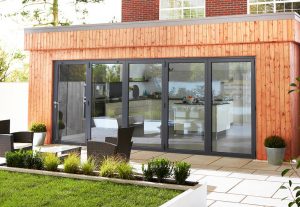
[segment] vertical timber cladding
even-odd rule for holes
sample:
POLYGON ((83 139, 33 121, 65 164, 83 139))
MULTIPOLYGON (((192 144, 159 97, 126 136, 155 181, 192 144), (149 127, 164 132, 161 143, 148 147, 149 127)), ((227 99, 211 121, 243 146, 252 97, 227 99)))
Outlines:
POLYGON ((278 19, 262 20, 259 15, 256 20, 251 19, 247 20, 249 16, 245 16, 243 21, 231 21, 228 17, 227 22, 215 23, 207 23, 205 19, 192 23, 176 25, 165 25, 153 26, 146 26, 143 22, 141 27, 119 24, 114 24, 115 28, 95 28, 79 30, 84 27, 70 28, 66 31, 53 30, 48 32, 34 30, 26 31, 25 40, 25 49, 30 51, 29 111, 29 123, 36 121, 44 121, 47 125, 47 143, 51 143, 53 83, 53 60, 88 60, 134 58, 163 58, 204 57, 231 57, 252 56, 256 58, 256 139, 257 145, 256 150, 258 159, 267 159, 263 143, 266 136, 277 134, 283 136, 287 142, 287 148, 286 159, 299 154, 299 106, 299 98, 296 94, 288 95, 289 83, 299 74, 299 53, 300 33, 297 29, 300 25, 299 16, 289 14, 291 18, 282 18, 277 14, 278 19))

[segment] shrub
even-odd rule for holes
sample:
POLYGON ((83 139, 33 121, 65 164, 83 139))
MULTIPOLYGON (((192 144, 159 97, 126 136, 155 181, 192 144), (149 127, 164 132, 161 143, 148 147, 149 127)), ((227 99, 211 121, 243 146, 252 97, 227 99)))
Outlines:
POLYGON ((44 168, 49 171, 57 171, 58 166, 60 163, 60 159, 53 153, 46 153, 43 160, 44 164, 44 168))
POLYGON ((40 170, 43 169, 43 161, 40 153, 31 151, 27 151, 24 156, 24 167, 27 168, 32 169, 36 169, 40 170))
POLYGON ((173 166, 171 162, 167 159, 163 158, 159 158, 151 161, 152 162, 151 165, 155 176, 157 177, 158 181, 158 182, 162 182, 163 180, 171 175, 172 175, 173 166))
POLYGON ((191 165, 185 162, 176 162, 174 166, 174 176, 177 183, 178 184, 184 184, 186 180, 190 174, 190 171, 191 165))
POLYGON ((59 130, 65 129, 65 125, 63 121, 61 120, 58 121, 59 130))
POLYGON ((105 177, 114 177, 117 172, 117 168, 120 162, 120 159, 117 157, 106 157, 101 164, 100 168, 99 175, 105 177))
POLYGON ((25 151, 19 150, 21 151, 7 152, 5 155, 8 168, 9 167, 27 168, 32 169, 43 169, 43 163, 40 153, 36 153, 32 151, 25 151))
POLYGON ((148 162, 147 167, 146 169, 143 163, 142 168, 142 170, 144 177, 145 180, 149 181, 153 180, 154 173, 153 170, 152 166, 152 162, 148 162))
POLYGON ((69 173, 77 173, 79 171, 80 161, 80 157, 76 154, 72 153, 65 159, 64 164, 64 172, 69 173))
POLYGON ((33 123, 30 128, 30 131, 38 133, 40 132, 44 132, 48 131, 46 129, 46 125, 43 123, 33 123))
POLYGON ((81 167, 83 172, 83 174, 88 175, 92 175, 94 170, 95 170, 95 161, 94 159, 90 157, 86 162, 82 163, 81 167))
POLYGON ((24 151, 16 151, 12 152, 8 152, 5 154, 6 162, 8 167, 13 167, 24 168, 25 166, 25 162, 24 164, 25 159, 28 154, 28 152, 24 151))
POLYGON ((282 137, 274 135, 267 137, 264 142, 265 147, 272 148, 284 148, 286 145, 285 141, 282 137))
POLYGON ((124 179, 131 179, 133 175, 133 170, 132 166, 128 163, 124 161, 120 162, 117 166, 117 171, 119 178, 124 179))

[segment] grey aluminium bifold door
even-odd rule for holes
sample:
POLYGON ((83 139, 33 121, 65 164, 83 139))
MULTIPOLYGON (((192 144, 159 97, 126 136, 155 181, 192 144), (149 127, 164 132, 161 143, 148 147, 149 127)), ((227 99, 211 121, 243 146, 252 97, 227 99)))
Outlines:
POLYGON ((53 124, 54 124, 53 130, 54 140, 55 143, 65 143, 84 144, 86 141, 86 117, 87 119, 86 109, 87 105, 86 104, 87 83, 86 79, 87 69, 87 64, 83 63, 73 64, 64 63, 66 64, 57 63, 55 73, 55 78, 54 103, 54 110, 53 114, 54 120, 53 124))
POLYGON ((168 151, 254 158, 256 145, 255 137, 255 60, 252 56, 239 58, 191 58, 163 59, 91 61, 59 61, 55 63, 53 130, 54 142, 85 144, 88 139, 103 141, 106 136, 116 136, 119 127, 135 126, 133 140, 135 149, 143 149, 164 150, 168 151))

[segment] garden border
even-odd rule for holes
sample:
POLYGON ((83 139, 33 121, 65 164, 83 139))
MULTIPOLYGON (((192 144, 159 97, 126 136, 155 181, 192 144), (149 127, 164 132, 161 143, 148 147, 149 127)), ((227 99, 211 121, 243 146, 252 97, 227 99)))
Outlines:
POLYGON ((60 172, 56 172, 50 171, 40 170, 21 168, 17 168, 4 166, 0 166, 0 170, 12 172, 25 173, 39 175, 41 175, 59 177, 74 179, 93 181, 109 181, 114 183, 123 184, 127 184, 140 186, 149 187, 160 188, 164 189, 177 190, 186 191, 186 190, 199 188, 202 184, 198 184, 194 186, 187 186, 174 184, 160 183, 155 183, 146 181, 134 180, 128 180, 115 178, 111 178, 98 176, 92 176, 80 174, 75 174, 60 172))

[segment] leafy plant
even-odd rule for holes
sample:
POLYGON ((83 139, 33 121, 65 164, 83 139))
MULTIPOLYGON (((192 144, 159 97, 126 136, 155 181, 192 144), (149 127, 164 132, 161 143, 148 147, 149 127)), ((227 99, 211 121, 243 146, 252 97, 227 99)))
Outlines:
POLYGON ((127 162, 124 161, 120 162, 119 163, 117 166, 117 170, 118 176, 122 179, 131 179, 133 175, 133 170, 132 166, 127 162))
POLYGON ((267 137, 264 142, 265 147, 272 148, 284 148, 286 145, 285 140, 281 137, 276 135, 272 135, 272 136, 267 137))
MULTIPOLYGON (((297 207, 300 207, 300 186, 296 186, 292 187, 293 185, 293 184, 292 180, 289 180, 288 186, 281 185, 280 189, 287 189, 289 192, 291 196, 292 200, 288 205, 290 207, 296 204, 297 207), (296 193, 295 195, 293 194, 296 193)), ((293 172, 299 178, 300 176, 298 170, 300 167, 300 160, 292 160, 290 163, 290 168, 288 168, 282 171, 281 176, 282 174, 282 177, 286 176, 289 171, 293 172)), ((286 197, 281 200, 283 200, 287 199, 287 197, 286 197)))
POLYGON ((191 165, 185 162, 176 162, 174 166, 174 176, 177 183, 178 184, 184 184, 186 180, 190 174, 190 171, 191 165))
POLYGON ((21 151, 8 152, 5 154, 6 162, 7 166, 10 167, 24 168, 25 166, 25 162, 24 162, 26 157, 28 156, 30 152, 19 150, 21 151))
POLYGON ((65 125, 63 121, 64 120, 59 120, 58 123, 59 130, 61 130, 65 129, 65 125))
POLYGON ((163 182, 164 179, 172 175, 173 165, 168 159, 162 158, 158 158, 151 161, 152 162, 151 165, 155 176, 157 177, 158 181, 159 182, 163 182))
POLYGON ((299 93, 300 91, 300 77, 297 77, 296 80, 296 84, 295 82, 290 84, 290 86, 293 88, 287 93, 291 93, 295 92, 299 93))
POLYGON ((118 157, 106 157, 101 164, 100 168, 99 175, 105 177, 114 177, 117 172, 117 168, 119 164, 120 160, 118 157))
POLYGON ((83 174, 88 175, 92 175, 95 169, 95 161, 94 159, 90 157, 86 162, 82 163, 81 168, 83 172, 83 174))
POLYGON ((43 123, 32 123, 31 128, 30 126, 30 131, 38 133, 42 132, 46 132, 47 131, 46 129, 46 125, 43 123))
POLYGON ((73 153, 72 153, 65 159, 64 164, 64 172, 69 173, 77 173, 79 171, 80 163, 80 158, 77 154, 73 153))
POLYGON ((149 181, 153 180, 154 173, 152 165, 152 164, 151 160, 149 163, 148 161, 147 167, 147 169, 143 163, 142 166, 142 170, 144 177, 145 180, 149 181))
POLYGON ((40 170, 43 169, 43 161, 40 153, 31 151, 27 151, 25 154, 24 159, 24 167, 27 168, 32 169, 36 169, 40 170))
POLYGON ((44 168, 49 171, 57 171, 58 166, 60 163, 60 159, 53 153, 46 153, 43 160, 44 164, 44 168))

